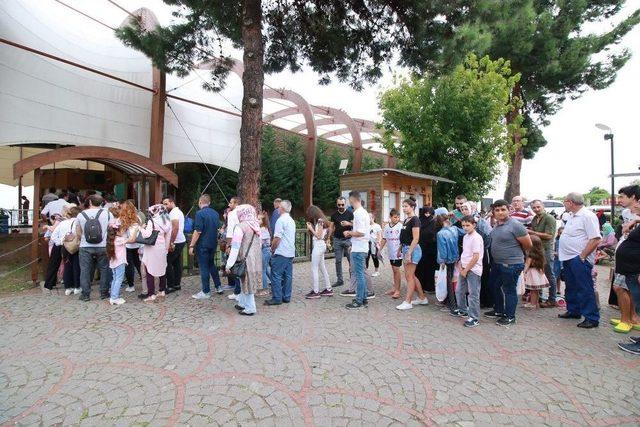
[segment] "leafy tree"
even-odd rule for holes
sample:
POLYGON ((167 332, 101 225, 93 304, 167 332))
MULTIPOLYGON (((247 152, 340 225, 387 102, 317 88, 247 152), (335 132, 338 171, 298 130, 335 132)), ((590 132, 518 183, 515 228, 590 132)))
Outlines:
POLYGON ((519 79, 519 75, 512 75, 508 62, 501 59, 493 61, 486 57, 479 60, 471 54, 463 65, 457 66, 453 72, 440 78, 425 77, 402 81, 399 86, 384 93, 380 101, 384 127, 390 132, 397 131, 401 132, 401 143, 387 137, 384 143, 386 148, 398 157, 400 165, 408 169, 449 178, 457 182, 453 185, 437 185, 433 200, 443 205, 460 193, 479 200, 490 188, 492 180, 497 173, 500 160, 509 154, 510 141, 509 136, 510 130, 502 119, 514 106, 509 98, 512 89, 519 79))
POLYGON ((205 88, 215 90, 222 88, 231 63, 229 55, 223 48, 223 41, 230 40, 236 48, 242 48, 244 69, 243 82, 244 91, 240 134, 241 142, 241 161, 238 191, 250 203, 258 203, 260 188, 261 158, 259 154, 262 130, 263 94, 264 72, 279 72, 286 68, 296 72, 306 64, 319 74, 321 83, 327 83, 332 75, 358 89, 366 82, 376 81, 382 74, 381 67, 400 48, 403 54, 408 46, 421 46, 419 57, 426 62, 438 56, 440 40, 449 36, 463 17, 463 7, 471 0, 411 0, 403 2, 392 0, 376 0, 365 2, 358 0, 277 0, 273 1, 249 0, 163 0, 169 5, 178 7, 175 16, 180 20, 172 25, 147 31, 136 21, 133 26, 118 31, 117 35, 128 45, 145 53, 162 70, 185 76, 201 62, 213 60, 217 64, 205 88))
MULTIPOLYGON (((548 117, 558 111, 566 98, 576 99, 589 89, 604 89, 614 81, 618 71, 631 57, 627 49, 611 49, 640 21, 640 8, 602 34, 594 34, 587 29, 590 24, 617 17, 624 4, 624 0, 478 0, 470 4, 464 15, 465 23, 457 27, 441 46, 441 58, 435 62, 420 58, 420 49, 403 56, 409 66, 437 73, 462 61, 467 52, 509 60, 513 71, 523 77, 512 89, 511 97, 522 102, 520 109, 527 130, 513 133, 514 149, 509 159, 508 181, 504 196, 508 200, 520 193, 520 175, 523 158, 533 158, 538 149, 547 143, 539 128, 547 124, 548 117)), ((511 122, 517 117, 507 113, 506 118, 511 122)), ((427 46, 426 52, 430 53, 432 48, 427 46)))
POLYGON ((591 205, 597 205, 601 204, 604 199, 610 199, 610 193, 606 190, 598 187, 594 187, 589 190, 589 192, 583 195, 585 202, 591 205))

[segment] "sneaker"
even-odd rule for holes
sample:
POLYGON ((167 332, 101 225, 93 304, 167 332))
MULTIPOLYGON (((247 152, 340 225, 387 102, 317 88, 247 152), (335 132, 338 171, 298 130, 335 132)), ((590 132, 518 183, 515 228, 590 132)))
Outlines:
POLYGON ((503 314, 499 313, 497 313, 493 310, 492 310, 484 313, 484 316, 490 318, 502 318, 503 316, 503 314))
POLYGON ((496 321, 497 326, 498 325, 503 326, 508 326, 516 323, 516 321, 515 317, 510 318, 505 316, 501 317, 496 321))
POLYGON ((311 291, 305 295, 305 298, 308 299, 320 299, 321 297, 320 293, 318 292, 311 291))
POLYGON ((192 295, 193 300, 194 299, 201 300, 206 299, 210 299, 210 295, 209 293, 205 293, 202 291, 201 291, 196 294, 192 295))
POLYGON ((110 301, 110 305, 121 305, 125 303, 126 302, 123 298, 119 298, 113 299, 110 298, 109 303, 110 301))
POLYGON ((375 299, 375 292, 371 292, 369 293, 368 294, 366 299, 368 300, 373 299, 375 299))
POLYGON ((479 321, 476 319, 472 318, 468 318, 468 319, 464 324, 465 327, 469 327, 470 328, 475 327, 479 325, 479 321))
POLYGON ((71 295, 74 291, 74 289, 68 288, 70 289, 65 289, 65 296, 67 296, 71 295))
POLYGON ((640 355, 640 344, 634 343, 619 343, 618 346, 620 349, 628 353, 636 355, 640 355))
POLYGON ((399 310, 408 310, 413 308, 413 304, 405 301, 403 301, 400 305, 396 306, 396 309, 399 310))
POLYGON ((137 296, 137 297, 142 300, 146 299, 149 296, 148 293, 142 293, 137 296))
POLYGON ((349 309, 358 309, 365 308, 368 306, 365 304, 359 303, 358 301, 354 300, 351 303, 347 304, 346 303, 346 308, 349 309))
POLYGON ((135 291, 135 287, 133 286, 129 286, 127 287, 126 287, 125 291, 130 293, 135 291))
POLYGON ((356 295, 356 291, 354 290, 355 291, 344 290, 346 291, 342 291, 339 295, 345 297, 355 297, 356 295))
POLYGON ((226 285, 222 287, 222 290, 225 291, 230 290, 234 290, 236 286, 226 285))
POLYGON ((233 300, 237 300, 237 295, 235 294, 230 294, 229 296, 228 294, 228 299, 233 300))
POLYGON ((378 277, 380 275, 379 271, 376 271, 370 276, 374 277, 378 277))
POLYGON ((344 285, 344 282, 336 282, 331 286, 334 287, 339 287, 344 285))
POLYGON ((81 294, 81 288, 76 288, 73 290, 73 294, 76 295, 81 294))
POLYGON ((146 302, 155 302, 156 300, 156 295, 154 294, 149 296, 142 301, 146 302))
POLYGON ((411 301, 411 304, 414 305, 429 305, 429 302, 427 298, 426 297, 423 299, 416 299, 411 301))
POLYGON ((455 310, 449 312, 450 315, 456 317, 467 317, 468 315, 468 313, 463 311, 459 309, 455 309, 455 310))
POLYGON ((561 298, 556 301, 556 303, 557 307, 564 308, 566 308, 566 301, 562 298, 561 298))
POLYGON ((332 289, 326 289, 322 291, 321 290, 320 295, 323 296, 327 297, 331 297, 335 294, 334 293, 332 289))
POLYGON ((630 342, 637 344, 640 344, 640 336, 633 336, 629 337, 630 342))
POLYGON ((89 295, 87 295, 81 294, 79 298, 80 301, 90 301, 90 299, 89 295))
POLYGON ((216 288, 215 292, 217 293, 215 294, 222 295, 224 292, 225 291, 221 288, 216 288))

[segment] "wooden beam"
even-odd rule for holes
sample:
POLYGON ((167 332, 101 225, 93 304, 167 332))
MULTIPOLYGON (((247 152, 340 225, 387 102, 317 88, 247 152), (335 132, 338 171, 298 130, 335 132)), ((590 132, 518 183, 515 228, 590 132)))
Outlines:
MULTIPOLYGON (((31 262, 39 258, 39 243, 40 245, 39 230, 40 204, 41 172, 40 168, 35 168, 34 173, 33 200, 33 206, 32 237, 32 241, 34 241, 31 246, 31 262)), ((34 284, 38 283, 39 262, 34 262, 31 267, 31 277, 34 284)))

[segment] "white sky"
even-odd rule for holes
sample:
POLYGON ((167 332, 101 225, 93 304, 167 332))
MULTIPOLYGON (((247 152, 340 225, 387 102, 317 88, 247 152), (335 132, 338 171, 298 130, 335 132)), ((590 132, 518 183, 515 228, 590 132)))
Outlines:
MULTIPOLYGON (((633 56, 624 68, 620 71, 614 84, 603 91, 591 91, 574 101, 566 101, 561 110, 550 118, 550 125, 542 130, 549 143, 539 151, 535 158, 524 162, 521 176, 522 192, 527 198, 544 197, 548 194, 560 195, 572 191, 587 192, 593 185, 610 189, 610 144, 603 140, 603 132, 595 127, 595 123, 603 123, 613 128, 615 136, 615 159, 616 173, 640 172, 640 145, 635 121, 638 114, 635 102, 640 96, 640 28, 636 28, 623 40, 622 45, 631 49, 633 56)), ((394 69, 387 69, 383 78, 377 85, 367 87, 361 92, 354 91, 348 85, 335 82, 327 86, 317 85, 318 75, 308 70, 293 75, 288 72, 266 76, 265 82, 273 87, 291 89, 303 95, 311 104, 331 106, 342 109, 354 117, 377 121, 380 117, 377 105, 380 91, 392 86, 394 69)), ((99 18, 110 25, 117 26, 127 15, 105 0, 67 0, 68 4, 99 18)), ((146 7, 154 11, 163 25, 171 20, 170 9, 160 0, 117 0, 119 4, 129 10, 146 7)), ((0 184, 0 207, 15 207, 17 190, 0 184)), ((504 190, 504 175, 496 180, 496 190, 490 193, 489 197, 501 197, 504 190)), ((640 0, 628 0, 624 11, 625 15, 640 7, 640 0)), ((630 182, 636 178, 616 178, 616 189, 630 182)), ((41 0, 43 7, 61 7, 52 0, 41 0)), ((605 23, 594 26, 596 31, 605 29, 609 26, 605 23)), ((96 24, 88 21, 88 29, 96 24)))

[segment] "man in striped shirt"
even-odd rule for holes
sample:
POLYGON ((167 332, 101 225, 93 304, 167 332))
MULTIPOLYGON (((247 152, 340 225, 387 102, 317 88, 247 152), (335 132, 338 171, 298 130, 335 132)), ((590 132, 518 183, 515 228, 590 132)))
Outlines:
POLYGON ((512 209, 510 216, 525 226, 528 226, 531 222, 534 216, 533 213, 525 209, 524 204, 524 197, 520 196, 513 197, 511 205, 512 209))

